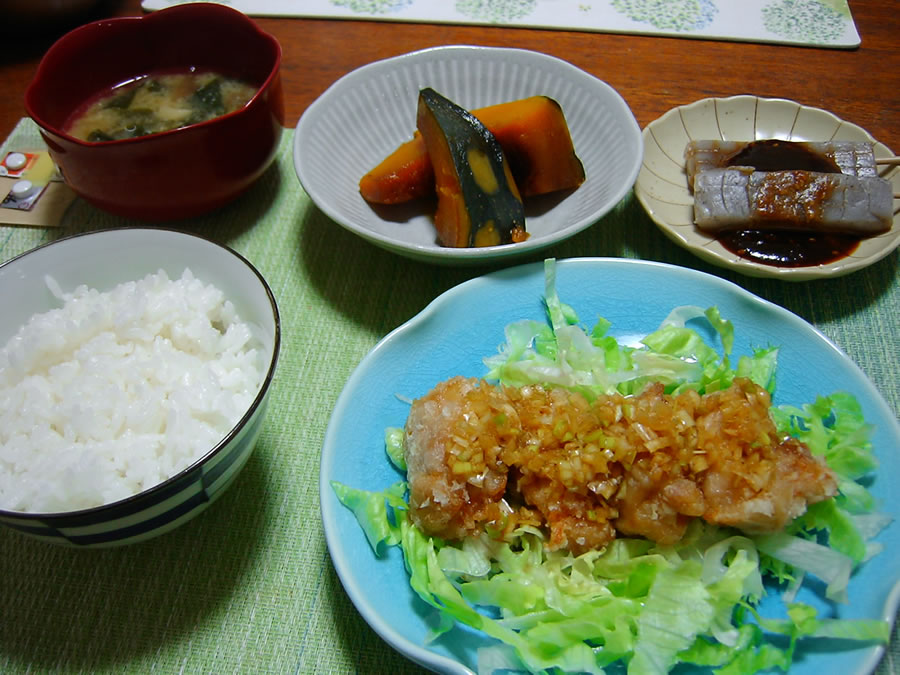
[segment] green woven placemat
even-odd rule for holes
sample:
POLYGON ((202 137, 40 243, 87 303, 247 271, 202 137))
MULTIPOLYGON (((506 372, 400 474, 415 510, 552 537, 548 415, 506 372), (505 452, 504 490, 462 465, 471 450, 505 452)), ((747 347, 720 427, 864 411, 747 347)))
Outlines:
MULTIPOLYGON (((253 457, 226 495, 204 514, 162 538, 120 549, 76 551, 39 543, 2 527, 0 533, 0 672, 241 672, 305 673, 310 672, 402 673, 419 671, 371 631, 348 600, 329 561, 319 516, 318 467, 320 449, 332 407, 352 369, 381 337, 423 309, 438 293, 492 268, 446 268, 413 262, 377 248, 335 225, 312 205, 296 179, 291 156, 293 132, 287 130, 272 168, 249 192, 217 213, 178 226, 227 244, 247 257, 267 279, 278 301, 283 323, 283 344, 266 425, 253 457)), ((635 200, 628 198, 597 225, 540 256, 616 256, 655 260, 695 268, 727 278, 807 319, 847 352, 878 387, 895 412, 900 408, 900 357, 897 347, 900 290, 896 252, 862 272, 836 279, 797 284, 744 277, 706 264, 675 246, 658 231, 635 200)), ((58 229, 0 227, 0 262, 63 235, 129 224, 77 200, 58 229)), ((36 148, 41 143, 34 124, 24 119, 0 150, 36 148)), ((900 660, 897 635, 878 673, 893 673, 900 660)))

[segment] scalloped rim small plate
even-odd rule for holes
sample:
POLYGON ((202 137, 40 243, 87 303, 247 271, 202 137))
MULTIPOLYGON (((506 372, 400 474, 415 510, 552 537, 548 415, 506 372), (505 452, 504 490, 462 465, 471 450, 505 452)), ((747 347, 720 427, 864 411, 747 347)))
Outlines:
POLYGON ((535 253, 568 238, 597 222, 631 190, 640 168, 643 142, 638 124, 624 99, 608 84, 567 62, 542 53, 520 49, 454 45, 426 49, 365 65, 340 78, 305 111, 298 122, 293 151, 295 169, 302 187, 323 213, 348 230, 385 249, 421 261, 449 264, 494 262, 535 253), (550 96, 562 106, 577 153, 585 168, 586 180, 578 189, 526 201, 526 227, 531 236, 523 243, 480 248, 449 248, 438 245, 432 219, 433 203, 423 202, 375 208, 364 201, 359 192, 358 180, 415 132, 418 92, 428 85, 468 110, 537 95, 550 96))
MULTIPOLYGON (((876 157, 894 156, 893 152, 862 128, 839 118, 829 112, 784 99, 772 99, 742 95, 725 98, 709 98, 672 109, 645 127, 643 134, 645 149, 642 166, 634 188, 636 196, 651 218, 672 241, 706 261, 751 276, 800 281, 844 275, 871 265, 891 253, 900 243, 900 200, 894 199, 894 224, 887 233, 862 240, 854 254, 830 263, 809 267, 787 268, 770 266, 744 259, 727 250, 715 239, 695 228, 693 221, 693 198, 688 188, 684 165, 684 151, 688 141, 714 139, 745 141, 771 138, 800 141, 821 141, 840 140, 873 142, 876 157)), ((900 170, 895 167, 882 170, 881 175, 892 182, 895 193, 900 193, 900 170)))

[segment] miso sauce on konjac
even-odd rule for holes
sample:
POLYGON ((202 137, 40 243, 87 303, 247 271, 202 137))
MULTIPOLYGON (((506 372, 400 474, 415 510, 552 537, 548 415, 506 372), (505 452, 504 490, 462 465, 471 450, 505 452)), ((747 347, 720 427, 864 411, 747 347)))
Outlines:
POLYGON ((67 132, 76 138, 91 142, 113 141, 167 131, 212 119, 240 109, 252 98, 257 89, 248 84, 213 72, 188 72, 147 75, 118 86, 74 113, 67 126, 67 132))
POLYGON ((729 158, 725 165, 730 167, 739 166, 747 166, 752 167, 759 171, 774 171, 793 170, 812 171, 824 173, 841 173, 841 169, 833 159, 821 153, 816 152, 801 144, 768 139, 749 143, 743 148, 729 158))
POLYGON ((745 259, 766 265, 782 267, 804 267, 830 263, 851 255, 859 246, 860 238, 856 236, 802 231, 768 230, 738 230, 717 234, 717 240, 729 251, 745 259))
MULTIPOLYGON (((745 259, 770 266, 787 267, 804 267, 830 263, 848 256, 856 250, 860 242, 860 237, 852 235, 786 230, 739 230, 719 233, 716 238, 729 251, 745 259)), ((750 166, 759 171, 801 170, 828 173, 842 173, 833 159, 813 151, 800 144, 784 143, 777 140, 761 140, 749 144, 729 159, 726 166, 750 166)))

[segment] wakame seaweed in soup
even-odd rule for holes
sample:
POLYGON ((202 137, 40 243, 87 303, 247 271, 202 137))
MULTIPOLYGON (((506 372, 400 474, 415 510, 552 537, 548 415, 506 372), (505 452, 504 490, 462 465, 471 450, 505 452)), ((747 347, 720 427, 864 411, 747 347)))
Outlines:
POLYGON ((151 75, 116 87, 106 95, 102 96, 74 115, 67 132, 73 137, 90 142, 112 141, 158 133, 202 122, 241 109, 252 97, 257 89, 239 80, 212 72, 198 73, 186 73, 151 75))

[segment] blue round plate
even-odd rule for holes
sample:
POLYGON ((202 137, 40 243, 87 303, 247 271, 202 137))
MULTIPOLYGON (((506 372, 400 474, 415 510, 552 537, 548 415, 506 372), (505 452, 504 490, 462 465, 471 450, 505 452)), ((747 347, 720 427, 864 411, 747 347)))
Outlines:
MULTIPOLYGON (((418 598, 409 585, 400 550, 393 546, 383 558, 376 558, 353 514, 339 503, 331 487, 331 480, 367 490, 382 490, 403 477, 390 465, 384 450, 384 429, 405 424, 410 400, 424 395, 437 383, 454 375, 481 376, 487 373, 481 359, 495 353, 504 340, 504 326, 522 318, 543 319, 544 270, 541 262, 507 269, 465 282, 440 296, 414 318, 388 335, 365 357, 349 379, 338 400, 325 436, 320 469, 320 500, 326 540, 335 567, 349 597, 370 626, 393 647, 417 663, 442 673, 477 673, 477 649, 491 640, 479 632, 459 626, 426 645, 429 628, 434 625, 433 610, 418 598)), ((838 390, 850 391, 861 402, 867 421, 875 426, 873 438, 882 476, 900 475, 900 425, 885 401, 860 369, 842 351, 803 319, 716 276, 664 264, 622 259, 575 259, 558 262, 557 290, 562 301, 572 306, 584 323, 592 325, 600 315, 613 322, 610 333, 625 343, 652 332, 676 305, 716 306, 735 326, 735 355, 751 353, 754 347, 780 346, 775 404, 803 404, 838 390)), ((900 601, 900 539, 896 523, 879 535, 885 550, 860 568, 849 583, 849 605, 828 604, 805 588, 797 599, 817 606, 826 616, 894 619, 900 601)), ((811 646, 797 652, 791 675, 818 675, 822 672, 869 673, 875 668, 884 650, 876 646, 832 651, 811 646)), ((900 497, 885 479, 876 479, 871 489, 887 514, 900 514, 900 497)), ((762 602, 763 615, 777 614, 782 602, 774 593, 762 602)))

